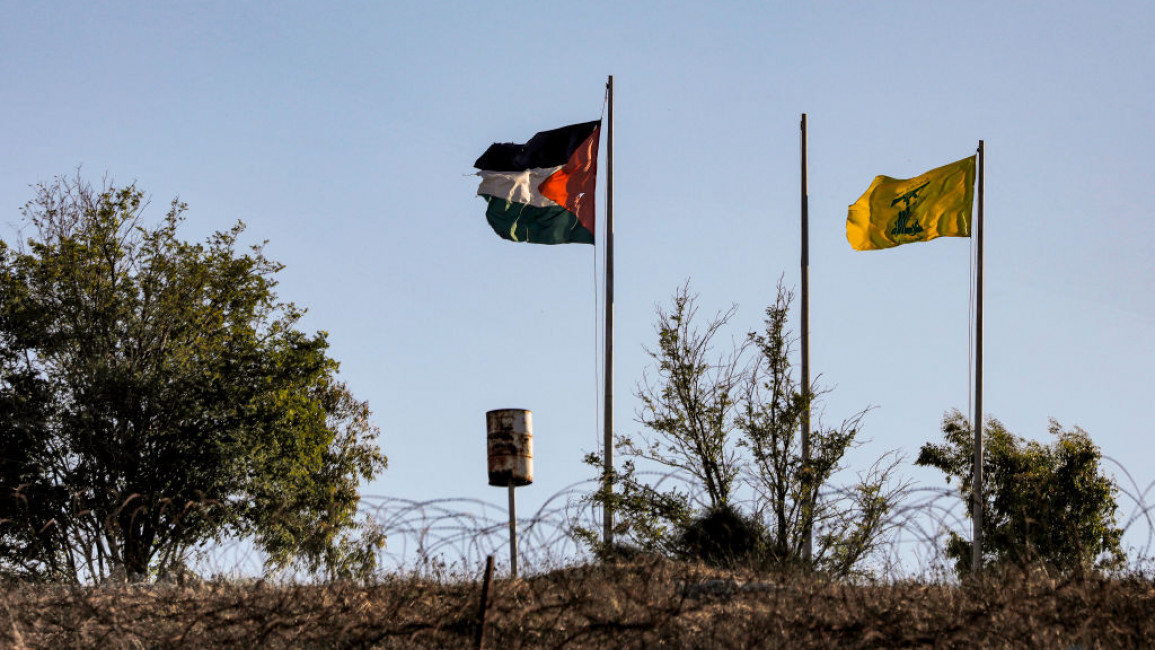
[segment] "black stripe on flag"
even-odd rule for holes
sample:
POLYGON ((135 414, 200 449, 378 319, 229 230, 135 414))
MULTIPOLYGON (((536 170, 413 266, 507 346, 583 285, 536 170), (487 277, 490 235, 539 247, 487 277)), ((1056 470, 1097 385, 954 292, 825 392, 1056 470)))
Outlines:
POLYGON ((593 132, 602 123, 598 120, 585 123, 571 125, 552 130, 537 132, 526 144, 508 143, 494 143, 475 161, 474 166, 479 169, 490 171, 520 171, 533 168, 543 168, 565 165, 574 152, 593 132))

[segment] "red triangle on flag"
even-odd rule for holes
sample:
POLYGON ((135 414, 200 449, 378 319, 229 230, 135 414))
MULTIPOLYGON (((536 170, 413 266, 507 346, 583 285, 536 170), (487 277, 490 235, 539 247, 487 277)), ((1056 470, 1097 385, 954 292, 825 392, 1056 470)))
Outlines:
POLYGON ((563 167, 543 181, 538 187, 542 195, 560 205, 576 215, 579 221, 590 233, 594 233, 595 215, 595 194, 598 150, 600 138, 600 126, 598 126, 585 141, 580 144, 563 167))

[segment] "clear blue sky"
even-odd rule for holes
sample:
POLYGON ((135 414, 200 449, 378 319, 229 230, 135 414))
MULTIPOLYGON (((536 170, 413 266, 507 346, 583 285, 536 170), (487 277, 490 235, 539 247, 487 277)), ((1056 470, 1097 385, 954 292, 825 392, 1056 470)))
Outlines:
MULTIPOLYGON (((798 284, 798 116, 809 114, 813 368, 835 389, 825 405, 828 421, 873 404, 852 470, 892 448, 914 457, 920 444, 937 439, 944 410, 968 407, 969 239, 945 239, 874 253, 852 252, 845 239, 846 209, 879 173, 906 178, 971 154, 981 138, 987 145, 986 410, 1019 434, 1045 440, 1048 416, 1084 428, 1144 486, 1155 479, 1151 394, 1155 384, 1155 171, 1155 4, 1148 2, 435 2, 229 2, 5 2, 0 14, 0 228, 10 241, 32 184, 81 169, 86 177, 136 183, 151 194, 154 220, 177 195, 191 206, 184 234, 196 239, 243 219, 252 243, 268 239, 267 254, 284 263, 280 294, 309 309, 305 327, 327 330, 344 378, 373 408, 391 468, 364 492, 405 498, 478 497, 502 503, 505 494, 485 484, 485 410, 516 405, 535 412, 537 483, 518 492, 526 512, 565 486, 593 475, 579 460, 600 440, 596 272, 593 246, 519 246, 496 238, 485 222, 471 163, 492 141, 525 141, 533 132, 599 117, 607 74, 616 80, 617 430, 639 431, 632 390, 648 361, 642 347, 653 343, 653 310, 689 277, 706 313, 738 303, 732 337, 759 326, 779 276, 798 284)), ((904 473, 926 485, 943 486, 941 475, 907 467, 904 473)))

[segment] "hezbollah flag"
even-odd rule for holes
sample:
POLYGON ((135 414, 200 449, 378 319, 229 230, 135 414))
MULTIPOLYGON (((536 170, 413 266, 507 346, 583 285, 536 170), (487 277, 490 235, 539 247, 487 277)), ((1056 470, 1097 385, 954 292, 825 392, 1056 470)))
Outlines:
POLYGON ((477 193, 487 201, 486 215, 490 225, 499 236, 513 241, 545 244, 594 243, 595 219, 595 191, 600 125, 599 120, 536 133, 526 144, 494 143, 473 163, 482 179, 477 193))
POLYGON ((910 179, 898 179, 878 175, 864 194, 849 208, 847 222, 847 239, 855 250, 878 250, 912 242, 927 241, 941 236, 970 237, 976 157, 971 156, 910 179))

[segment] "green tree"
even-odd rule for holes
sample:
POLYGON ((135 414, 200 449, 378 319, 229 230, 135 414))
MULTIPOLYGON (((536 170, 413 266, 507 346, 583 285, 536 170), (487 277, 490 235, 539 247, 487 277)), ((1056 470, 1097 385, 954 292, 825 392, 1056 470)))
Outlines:
MULTIPOLYGON (((687 284, 676 291, 670 308, 657 310, 658 348, 649 352, 658 372, 640 383, 636 393, 643 405, 637 419, 650 433, 614 436, 624 460, 613 478, 614 489, 599 488, 589 499, 615 511, 615 537, 636 548, 733 564, 736 560, 768 567, 803 567, 843 576, 856 571, 892 528, 889 514, 906 486, 892 479, 897 460, 891 455, 874 464, 850 487, 832 486, 833 475, 844 468, 841 460, 854 443, 865 410, 834 428, 813 426, 810 459, 802 458, 800 429, 807 402, 794 377, 790 360, 794 342, 787 325, 793 294, 780 285, 776 302, 766 310, 765 330, 751 333, 728 351, 715 351, 716 340, 735 310, 722 311, 699 327, 694 297, 687 284), (816 545, 809 562, 802 554, 806 531, 814 530, 816 545), (637 463, 658 468, 657 474, 640 472, 637 463), (744 501, 735 498, 735 489, 752 496, 744 501), (699 508, 693 496, 705 495, 699 508)), ((596 548, 596 537, 592 531, 578 531, 596 548)), ((591 454, 586 462, 597 467, 601 459, 591 454)))
MULTIPOLYGON (((1056 439, 1049 445, 1011 435, 999 421, 991 417, 984 426, 983 491, 983 567, 1041 567, 1060 575, 1121 567, 1126 559, 1121 547, 1122 530, 1116 526, 1117 488, 1113 480, 1100 471, 1101 453, 1083 429, 1064 430, 1058 422, 1051 420, 1048 432, 1056 439)), ((958 410, 946 413, 942 424, 945 444, 924 444, 915 464, 939 469, 946 474, 947 481, 957 480, 969 517, 973 517, 973 428, 958 410)), ((945 551, 960 576, 970 574, 972 543, 951 530, 945 551)))
MULTIPOLYGON (((603 484, 591 499, 615 511, 615 536, 624 544, 649 552, 675 553, 679 535, 690 522, 694 508, 689 489, 680 489, 678 477, 686 476, 704 493, 710 508, 727 507, 738 471, 734 439, 735 391, 741 379, 740 351, 721 358, 714 354, 714 338, 734 313, 734 308, 716 315, 700 330, 694 321, 698 308, 687 284, 675 291, 671 307, 657 309, 658 349, 646 350, 656 366, 656 378, 645 374, 634 392, 643 404, 637 418, 653 435, 615 435, 615 448, 623 458, 620 470, 615 470, 611 490, 603 484), (657 486, 651 483, 653 472, 638 473, 637 460, 658 468, 657 486)), ((600 468, 601 457, 589 454, 585 463, 600 468)), ((596 546, 596 535, 590 531, 578 532, 596 546)))
POLYGON ((193 244, 176 236, 187 206, 175 200, 159 226, 143 224, 144 194, 134 186, 94 189, 78 177, 40 185, 22 213, 31 236, 13 248, 0 240, 0 490, 0 567, 9 573, 50 580, 146 579, 182 568, 192 550, 216 539, 251 538, 267 555, 270 569, 293 566, 335 577, 370 571, 384 537, 372 522, 357 519, 358 485, 386 467, 366 403, 357 401, 336 375, 338 364, 327 355, 326 333, 307 334, 296 328, 304 310, 277 299, 275 275, 283 266, 264 257, 260 246, 238 250, 243 224, 193 244))
POLYGON ((845 468, 843 457, 854 445, 867 410, 857 412, 835 427, 825 427, 816 417, 811 427, 809 455, 803 455, 801 430, 808 405, 825 392, 814 383, 807 398, 794 375, 791 360, 796 342, 788 326, 789 310, 795 296, 779 282, 776 301, 766 309, 763 331, 747 334, 756 354, 745 380, 738 423, 742 446, 750 451, 745 480, 755 492, 759 519, 764 520, 769 537, 765 552, 770 565, 811 568, 835 575, 853 574, 861 561, 877 550, 894 525, 889 516, 907 486, 893 477, 900 459, 894 454, 885 455, 858 476, 858 480, 849 486, 833 486, 834 476, 845 468), (813 536, 811 559, 805 557, 804 548, 807 538, 813 536))
POLYGON ((735 428, 736 391, 741 381, 741 349, 723 356, 715 356, 713 348, 715 337, 734 313, 734 308, 716 315, 700 330, 694 324, 697 308, 688 284, 675 292, 670 310, 659 308, 657 314, 658 349, 646 351, 658 367, 656 380, 646 375, 634 393, 642 402, 639 422, 655 434, 652 438, 643 434, 636 440, 625 436, 617 445, 630 457, 648 460, 671 469, 686 472, 703 488, 711 508, 728 504, 738 470, 732 434, 735 428))

